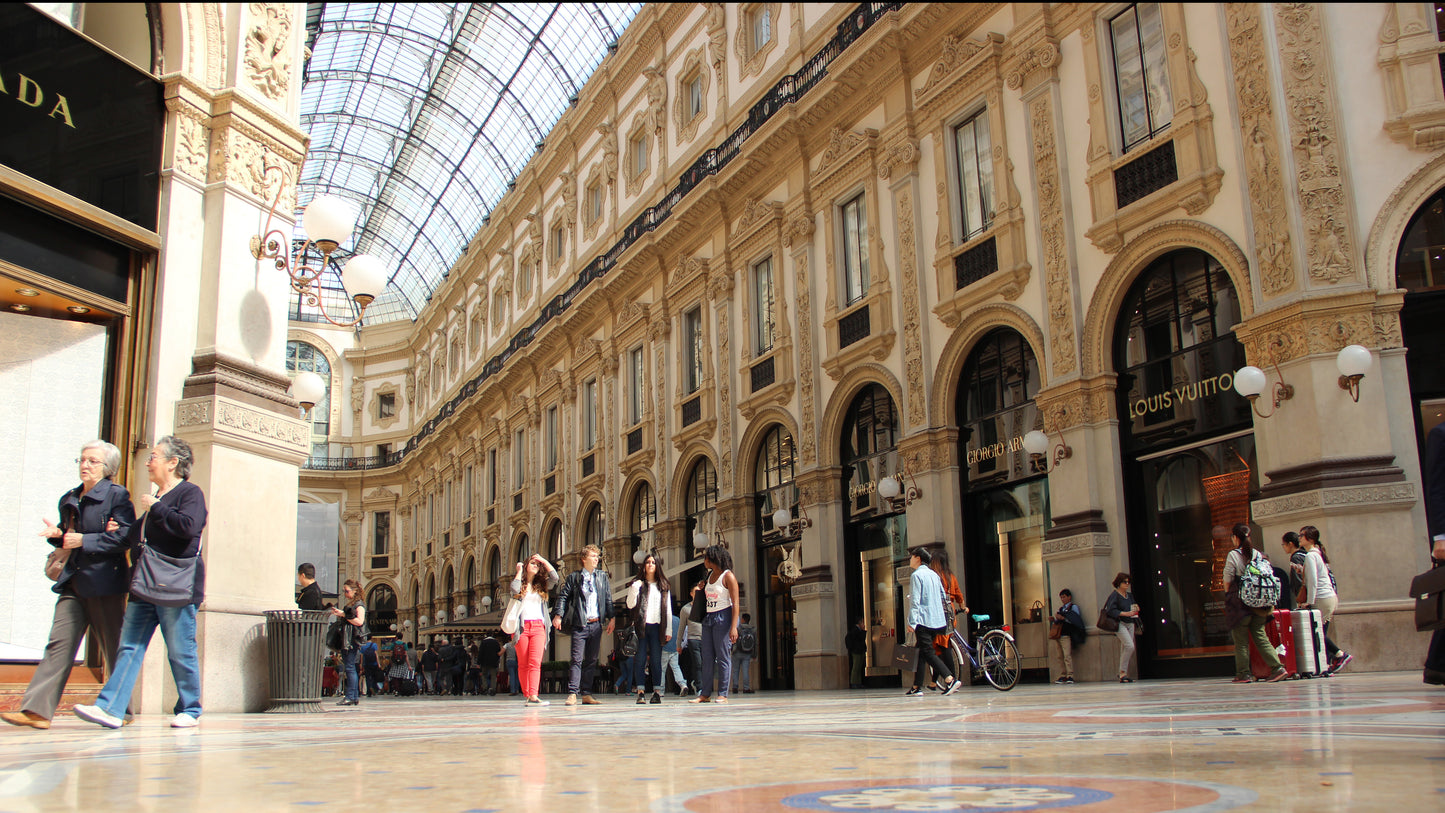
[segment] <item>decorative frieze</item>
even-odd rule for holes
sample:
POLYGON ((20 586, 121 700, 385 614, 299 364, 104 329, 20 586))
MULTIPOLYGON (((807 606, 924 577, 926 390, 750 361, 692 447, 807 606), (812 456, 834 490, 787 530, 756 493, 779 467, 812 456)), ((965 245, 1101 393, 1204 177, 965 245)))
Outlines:
POLYGON ((795 268, 794 289, 797 314, 799 359, 798 385, 800 397, 800 437, 795 439, 800 455, 801 464, 805 468, 814 465, 817 460, 815 440, 816 429, 815 416, 815 371, 811 297, 811 278, 808 247, 814 227, 812 215, 804 213, 794 219, 786 240, 790 244, 797 240, 798 250, 792 255, 795 268))
POLYGON ((1358 344, 1375 349, 1389 349, 1403 346, 1399 314, 1403 295, 1376 295, 1372 291, 1327 298, 1307 300, 1274 310, 1247 321, 1236 331, 1250 361, 1257 364, 1282 363, 1316 353, 1334 354, 1347 345, 1358 344))
POLYGON ((1069 257, 1054 125, 1053 101, 1050 93, 1041 93, 1029 104, 1031 139, 1035 166, 1048 317, 1050 369, 1053 377, 1066 377, 1077 368, 1077 357, 1069 257))
POLYGON ((1106 557, 1111 555, 1114 547, 1112 535, 1108 533, 1086 533, 1077 535, 1055 539, 1045 539, 1042 543, 1042 557, 1047 562, 1090 556, 1106 557))
POLYGON ((1319 489, 1251 502, 1252 514, 1256 522, 1285 522, 1293 518, 1306 519, 1324 514, 1357 514, 1367 512, 1397 510, 1414 505, 1418 498, 1419 486, 1412 482, 1395 483, 1352 487, 1319 489))
POLYGON ((182 399, 177 402, 175 423, 177 435, 195 440, 199 434, 206 441, 232 446, 299 465, 308 455, 310 447, 310 425, 301 419, 284 416, 219 396, 182 399))
MULTIPOLYGON (((887 151, 890 158, 903 153, 899 161, 910 168, 910 173, 894 190, 894 195, 899 245, 899 269, 901 276, 901 289, 899 294, 903 308, 904 383, 907 389, 906 415, 909 428, 927 426, 926 366, 923 354, 921 333, 923 329, 921 312, 914 202, 916 191, 911 168, 917 162, 919 151, 913 141, 909 140, 887 151)), ((886 178, 893 163, 886 158, 880 169, 880 176, 886 178)))

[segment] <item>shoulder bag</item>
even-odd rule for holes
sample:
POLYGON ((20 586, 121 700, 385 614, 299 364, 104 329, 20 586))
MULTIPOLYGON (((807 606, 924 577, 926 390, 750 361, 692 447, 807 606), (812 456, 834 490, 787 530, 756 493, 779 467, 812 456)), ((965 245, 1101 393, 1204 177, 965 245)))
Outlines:
POLYGON ((52 581, 58 581, 63 573, 69 557, 71 549, 57 548, 48 554, 45 561, 44 570, 46 577, 52 581))
MULTIPOLYGON (((158 606, 177 607, 200 603, 204 599, 205 564, 198 548, 195 555, 188 557, 174 557, 161 553, 146 543, 143 523, 140 552, 133 571, 130 587, 130 595, 134 598, 158 606)), ((141 517, 138 522, 145 523, 146 517, 141 517)))
POLYGON ((520 627, 520 617, 522 606, 521 601, 514 597, 510 599, 500 626, 502 630, 510 635, 516 635, 520 627))
POLYGON ((1096 625, 1101 630, 1109 632, 1117 632, 1119 628, 1119 622, 1108 615, 1107 606, 1101 609, 1096 625))

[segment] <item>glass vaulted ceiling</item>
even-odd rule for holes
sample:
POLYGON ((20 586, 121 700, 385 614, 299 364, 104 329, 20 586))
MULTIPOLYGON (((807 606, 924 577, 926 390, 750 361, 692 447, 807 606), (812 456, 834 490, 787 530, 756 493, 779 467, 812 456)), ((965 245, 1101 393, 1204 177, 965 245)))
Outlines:
MULTIPOLYGON (((366 310, 366 324, 415 318, 488 215, 638 11, 642 4, 567 3, 563 4, 379 4, 315 3, 308 5, 307 36, 312 55, 305 69, 300 119, 311 140, 299 184, 298 206, 323 193, 349 200, 360 211, 353 240, 334 259, 357 253, 375 254, 392 270, 388 289, 366 310)), ((324 274, 322 294, 333 317, 350 318, 335 264, 324 274)), ((292 318, 316 318, 315 309, 293 299, 292 318)))

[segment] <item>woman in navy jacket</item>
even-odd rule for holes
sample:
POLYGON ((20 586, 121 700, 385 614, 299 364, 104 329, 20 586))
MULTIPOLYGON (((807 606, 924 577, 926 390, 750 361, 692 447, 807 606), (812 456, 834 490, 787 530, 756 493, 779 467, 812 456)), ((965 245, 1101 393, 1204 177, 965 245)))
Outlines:
MULTIPOLYGON (((196 613, 203 594, 203 584, 196 584, 192 603, 178 607, 160 606, 132 597, 127 607, 116 664, 94 705, 78 705, 73 709, 78 717, 108 728, 120 728, 149 644, 158 625, 166 644, 170 668, 179 694, 171 727, 186 728, 197 726, 202 711, 200 701, 201 686, 196 637, 196 613)), ((126 540, 133 545, 144 544, 170 557, 187 558, 200 555, 201 536, 208 515, 202 489, 188 481, 194 456, 187 442, 168 435, 157 441, 146 468, 158 491, 153 495, 141 495, 135 502, 145 513, 131 528, 126 540)))
POLYGON ((79 462, 80 485, 63 494, 59 502, 60 525, 45 520, 46 529, 40 533, 55 548, 69 552, 63 569, 52 589, 59 595, 54 612, 51 632, 43 657, 27 689, 19 712, 0 713, 0 718, 13 725, 48 729, 66 684, 82 637, 88 630, 98 639, 107 666, 114 668, 129 584, 125 536, 135 517, 127 489, 111 480, 121 464, 121 451, 112 444, 97 439, 81 447, 79 462), (113 523, 114 530, 107 530, 107 523, 113 523))

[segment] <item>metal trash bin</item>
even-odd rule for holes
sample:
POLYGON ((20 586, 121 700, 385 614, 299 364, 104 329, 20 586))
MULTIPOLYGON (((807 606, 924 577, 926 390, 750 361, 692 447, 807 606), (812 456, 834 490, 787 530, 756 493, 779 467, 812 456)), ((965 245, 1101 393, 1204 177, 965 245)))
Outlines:
POLYGON ((268 648, 271 705, 266 712, 297 713, 322 713, 321 699, 325 633, 329 614, 325 611, 307 610, 265 611, 268 648))

